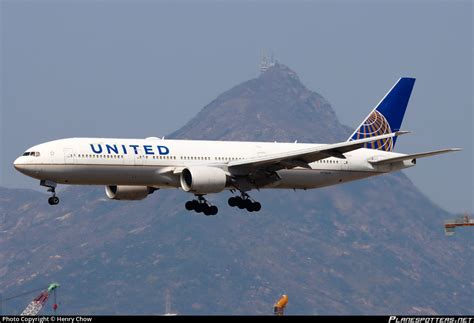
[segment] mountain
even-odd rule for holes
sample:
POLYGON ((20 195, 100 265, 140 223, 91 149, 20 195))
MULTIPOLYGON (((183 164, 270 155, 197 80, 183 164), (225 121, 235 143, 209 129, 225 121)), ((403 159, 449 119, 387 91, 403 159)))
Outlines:
POLYGON ((351 129, 340 124, 330 104, 320 95, 307 89, 300 81, 297 74, 284 65, 277 63, 257 78, 247 81, 223 93, 205 107, 183 127, 169 136, 172 138, 191 139, 233 140, 294 142, 296 139, 300 142, 333 142, 346 140, 351 133, 351 129))
MULTIPOLYGON (((402 172, 327 188, 307 191, 264 191, 251 193, 263 206, 261 213, 250 213, 226 206, 227 192, 208 196, 209 200, 220 206, 219 216, 207 217, 184 211, 184 202, 191 197, 179 190, 160 190, 141 201, 107 201, 102 187, 68 187, 60 190, 61 204, 52 208, 46 203, 47 195, 29 190, 0 188, 0 292, 4 299, 58 281, 61 285, 58 291, 59 314, 164 314, 167 290, 170 296, 172 311, 182 314, 270 314, 274 303, 283 292, 289 295, 287 314, 474 314, 474 282, 472 233, 465 229, 448 238, 443 235, 443 220, 453 217, 423 195, 402 172)), ((351 129, 340 124, 329 103, 319 95, 305 88, 293 71, 281 64, 276 64, 257 78, 243 83, 220 95, 182 128, 172 134, 175 138, 317 142, 334 142, 348 137, 351 129)), ((18 314, 33 297, 34 293, 2 303, 3 313, 18 314)), ((49 306, 43 313, 51 313, 49 306)))

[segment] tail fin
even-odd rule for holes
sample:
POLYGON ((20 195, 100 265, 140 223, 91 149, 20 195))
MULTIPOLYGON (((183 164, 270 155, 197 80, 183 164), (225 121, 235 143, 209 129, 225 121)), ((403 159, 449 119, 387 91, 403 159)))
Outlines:
MULTIPOLYGON (((349 137, 348 141, 370 137, 386 134, 399 131, 413 87, 415 82, 415 78, 400 78, 398 81, 366 118, 353 134, 349 137)), ((365 148, 382 150, 387 151, 393 151, 397 137, 393 137, 364 144, 365 148)))

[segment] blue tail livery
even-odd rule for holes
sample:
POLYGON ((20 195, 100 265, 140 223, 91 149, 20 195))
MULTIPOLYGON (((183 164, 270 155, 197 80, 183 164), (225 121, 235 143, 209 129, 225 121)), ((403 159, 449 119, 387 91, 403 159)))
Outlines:
MULTIPOLYGON (((366 138, 395 132, 400 130, 401 125, 409 100, 415 82, 415 78, 400 78, 398 81, 366 118, 353 134, 349 137, 348 141, 366 138)), ((365 144, 365 148, 382 150, 387 151, 393 151, 397 137, 393 137, 379 140, 365 144)))

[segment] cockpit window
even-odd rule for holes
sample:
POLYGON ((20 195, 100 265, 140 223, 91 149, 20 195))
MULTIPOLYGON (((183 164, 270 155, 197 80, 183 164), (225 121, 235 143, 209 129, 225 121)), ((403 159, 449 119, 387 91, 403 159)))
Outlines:
POLYGON ((39 157, 40 155, 40 153, 38 152, 26 152, 21 156, 30 156, 39 157))

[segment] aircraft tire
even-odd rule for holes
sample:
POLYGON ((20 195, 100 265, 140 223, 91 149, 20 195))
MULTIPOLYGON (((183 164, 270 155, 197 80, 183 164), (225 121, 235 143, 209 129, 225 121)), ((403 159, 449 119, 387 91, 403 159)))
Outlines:
POLYGON ((210 215, 217 215, 218 211, 218 210, 217 206, 213 206, 215 205, 211 206, 209 209, 210 211, 210 215))
POLYGON ((261 204, 258 202, 254 202, 252 205, 252 211, 255 212, 259 212, 261 209, 261 204))
POLYGON ((237 206, 237 198, 235 197, 230 197, 228 200, 228 204, 230 207, 234 207, 237 206))
POLYGON ((195 212, 200 213, 202 213, 206 208, 206 206, 200 203, 197 203, 194 208, 195 212))
POLYGON ((49 205, 55 205, 59 204, 59 198, 55 196, 51 196, 53 197, 48 198, 48 201, 49 205))
POLYGON ((185 206, 186 210, 190 211, 194 210, 194 205, 193 201, 187 201, 185 204, 185 206))

